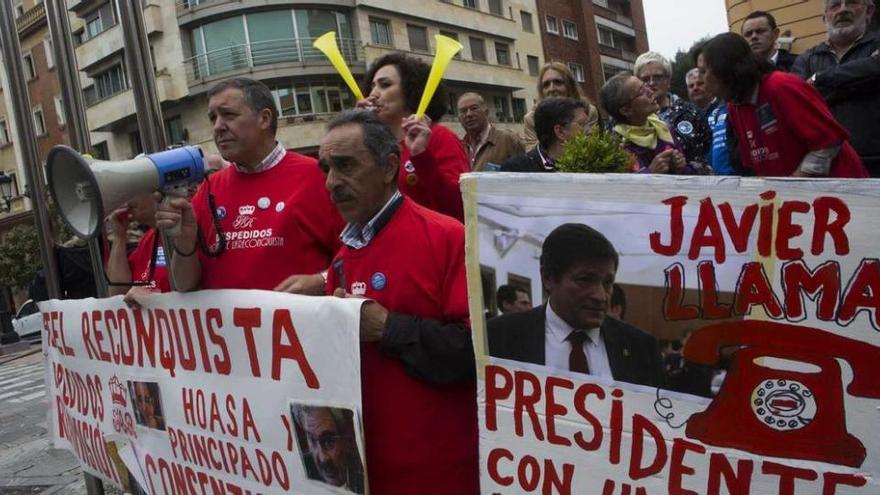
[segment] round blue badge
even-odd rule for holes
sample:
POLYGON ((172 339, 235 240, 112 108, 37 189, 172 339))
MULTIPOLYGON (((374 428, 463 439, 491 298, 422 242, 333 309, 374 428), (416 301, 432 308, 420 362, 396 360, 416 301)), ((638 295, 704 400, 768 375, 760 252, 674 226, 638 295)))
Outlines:
POLYGON ((677 128, 680 133, 684 135, 690 135, 694 132, 694 127, 692 123, 688 121, 682 121, 678 123, 677 128))
POLYGON ((223 219, 226 215, 226 211, 225 207, 221 206, 216 208, 216 212, 217 216, 219 219, 223 219))
POLYGON ((386 286, 387 280, 385 275, 381 272, 377 272, 372 275, 371 280, 371 284, 374 290, 383 290, 386 286))

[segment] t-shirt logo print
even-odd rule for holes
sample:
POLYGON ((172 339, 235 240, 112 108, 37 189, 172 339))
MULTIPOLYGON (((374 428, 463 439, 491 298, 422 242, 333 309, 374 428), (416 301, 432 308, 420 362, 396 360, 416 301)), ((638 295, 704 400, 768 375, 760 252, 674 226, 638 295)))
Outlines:
POLYGON ((252 226, 256 217, 252 216, 255 211, 255 207, 252 205, 243 205, 239 207, 239 214, 236 218, 232 226, 237 229, 243 229, 252 227, 252 226))
POLYGON ((351 295, 361 296, 365 295, 367 290, 366 283, 364 282, 353 282, 351 288, 351 295))

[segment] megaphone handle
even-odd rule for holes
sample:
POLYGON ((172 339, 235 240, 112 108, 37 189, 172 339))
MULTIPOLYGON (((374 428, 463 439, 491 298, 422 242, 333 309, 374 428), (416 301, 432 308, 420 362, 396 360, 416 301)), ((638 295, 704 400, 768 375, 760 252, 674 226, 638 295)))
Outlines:
MULTIPOLYGON (((170 201, 176 198, 187 198, 187 185, 179 185, 177 186, 173 186, 162 191, 163 195, 162 204, 166 206, 170 203, 170 201)), ((180 236, 182 219, 173 226, 165 229, 163 229, 163 233, 170 238, 176 238, 180 236)))

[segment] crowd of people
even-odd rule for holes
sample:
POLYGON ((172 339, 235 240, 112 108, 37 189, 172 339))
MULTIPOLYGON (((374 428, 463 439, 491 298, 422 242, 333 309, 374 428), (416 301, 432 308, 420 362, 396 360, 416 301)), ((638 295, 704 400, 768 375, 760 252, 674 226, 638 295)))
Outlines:
MULTIPOLYGON (((457 114, 465 133, 459 137, 439 122, 446 109, 442 87, 423 116, 414 115, 429 73, 428 65, 411 56, 394 52, 372 62, 363 83, 365 98, 330 121, 315 158, 287 150, 297 144, 277 142, 278 113, 270 90, 258 81, 234 77, 209 90, 209 112, 216 149, 230 165, 209 176, 192 197, 162 202, 134 202, 110 220, 120 233, 131 218, 163 232, 180 228, 164 247, 153 233, 131 254, 114 245, 107 269, 115 282, 145 285, 156 291, 170 290, 169 271, 177 291, 226 288, 274 290, 301 294, 367 298, 360 320, 364 434, 369 488, 377 494, 478 493, 478 445, 474 356, 470 332, 459 175, 471 171, 553 172, 567 140, 600 124, 620 138, 637 173, 830 177, 880 176, 880 111, 870 111, 880 104, 880 37, 866 29, 874 8, 873 0, 826 0, 827 41, 797 57, 774 47, 779 33, 772 15, 759 11, 749 16, 741 32, 718 35, 694 51, 697 69, 687 74, 688 99, 670 93, 672 65, 658 53, 641 54, 633 72, 613 76, 601 90, 601 111, 583 96, 566 65, 552 62, 542 68, 536 83, 541 99, 526 117, 522 134, 499 129, 490 122, 488 108, 480 93, 464 93, 457 101, 457 114)), ((665 383, 657 339, 621 321, 627 305, 614 281, 618 262, 616 248, 600 233, 582 224, 565 224, 553 231, 544 242, 540 263, 548 300, 535 307, 527 292, 510 287, 498 291, 498 307, 507 314, 489 321, 490 353, 648 385, 665 383)), ((324 481, 352 483, 351 477, 326 475, 324 481)), ((309 437, 310 449, 329 448, 309 437)), ((128 298, 135 303, 140 295, 130 291, 128 298)))

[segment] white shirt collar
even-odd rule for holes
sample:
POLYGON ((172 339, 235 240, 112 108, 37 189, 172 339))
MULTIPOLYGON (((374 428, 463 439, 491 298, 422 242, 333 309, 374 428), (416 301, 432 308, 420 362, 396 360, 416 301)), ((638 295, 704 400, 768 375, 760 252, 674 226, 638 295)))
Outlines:
MULTIPOLYGON (((575 329, 562 319, 552 308, 549 299, 546 306, 546 320, 549 334, 556 343, 563 343, 575 329)), ((595 343, 599 341, 600 333, 600 328, 595 328, 585 331, 591 342, 595 343)))

